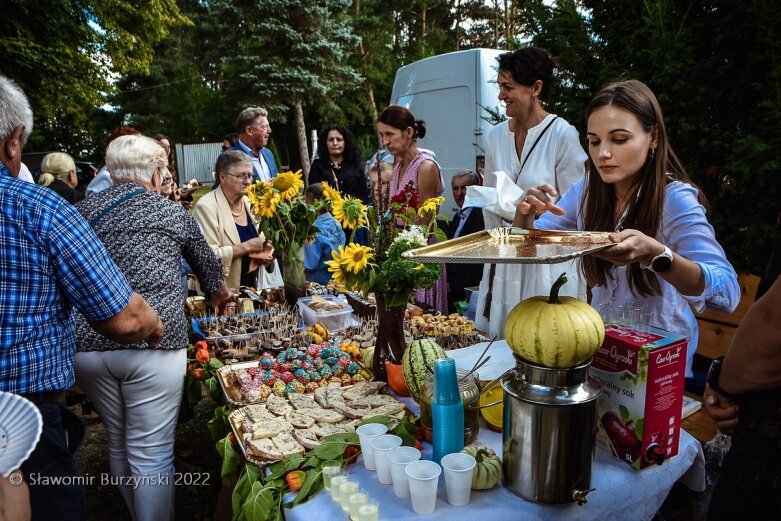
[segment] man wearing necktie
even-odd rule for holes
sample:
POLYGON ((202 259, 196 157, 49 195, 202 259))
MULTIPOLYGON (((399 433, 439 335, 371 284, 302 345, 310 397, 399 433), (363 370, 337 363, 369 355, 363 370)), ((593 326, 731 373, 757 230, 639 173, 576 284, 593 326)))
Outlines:
POLYGON ((278 174, 278 169, 271 151, 266 147, 271 133, 271 129, 268 119, 268 114, 265 109, 256 107, 249 107, 240 112, 236 125, 239 137, 233 149, 245 152, 251 159, 253 167, 253 182, 261 180, 269 181, 278 174))
MULTIPOLYGON (((478 208, 463 207, 467 186, 480 184, 477 174, 469 169, 457 172, 451 179, 451 187, 454 199, 459 208, 458 212, 448 224, 442 227, 449 240, 483 230, 485 228, 482 211, 478 208)), ((448 299, 449 312, 456 312, 455 302, 466 300, 465 287, 478 286, 482 277, 483 266, 479 264, 459 264, 453 263, 447 265, 448 299)))

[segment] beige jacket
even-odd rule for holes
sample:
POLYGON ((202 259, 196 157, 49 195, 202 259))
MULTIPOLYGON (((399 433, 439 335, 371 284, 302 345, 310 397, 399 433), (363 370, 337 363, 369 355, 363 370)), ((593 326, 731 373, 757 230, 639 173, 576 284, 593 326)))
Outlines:
MULTIPOLYGON (((233 246, 241 242, 236 227, 228 202, 221 188, 218 187, 199 199, 192 211, 193 216, 198 223, 206 240, 223 265, 225 281, 229 288, 236 290, 240 287, 242 257, 233 258, 233 246)), ((257 229, 258 223, 255 217, 251 212, 248 199, 244 196, 243 201, 252 222, 257 229)), ((262 232, 258 232, 261 239, 265 238, 262 232)))

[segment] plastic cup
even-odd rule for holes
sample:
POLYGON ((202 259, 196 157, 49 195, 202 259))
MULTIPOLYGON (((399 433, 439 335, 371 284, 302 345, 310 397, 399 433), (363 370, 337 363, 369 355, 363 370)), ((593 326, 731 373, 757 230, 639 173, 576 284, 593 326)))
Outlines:
POLYGON ((371 423, 362 425, 356 429, 356 433, 358 434, 362 453, 364 467, 368 470, 376 470, 373 452, 371 445, 371 440, 379 436, 386 434, 388 429, 386 425, 378 423, 371 423))
POLYGON ((334 476, 339 475, 342 471, 341 462, 333 460, 323 462, 322 466, 321 466, 324 485, 325 489, 331 491, 331 480, 334 476))
POLYGON ((359 490, 359 486, 358 482, 349 479, 342 483, 339 488, 338 501, 341 507, 345 512, 349 512, 349 499, 351 495, 355 494, 359 490))
POLYGON ((361 489, 356 492, 350 495, 348 499, 349 510, 349 514, 351 521, 359 521, 360 516, 359 511, 360 507, 368 502, 369 498, 368 494, 365 489, 361 489))
POLYGON ((437 491, 439 477, 441 473, 441 467, 435 462, 427 460, 419 460, 409 463, 406 467, 405 471, 408 478, 412 507, 414 512, 421 515, 433 513, 436 507, 437 491))
POLYGON ((358 521, 379 521, 379 503, 374 499, 370 498, 366 504, 362 505, 359 509, 359 517, 358 521))
POLYGON ((341 484, 349 480, 349 477, 345 474, 339 474, 331 478, 331 496, 333 500, 338 502, 339 498, 340 488, 341 484))
POLYGON ((470 500, 473 473, 476 465, 476 461, 474 457, 470 455, 461 453, 452 453, 442 457, 442 466, 444 473, 448 503, 454 506, 464 506, 468 504, 470 500))
POLYGON ((405 471, 407 464, 421 459, 421 453, 417 448, 401 446, 390 450, 387 454, 387 458, 390 464, 393 487, 395 495, 400 498, 410 498, 410 493, 408 479, 405 471))
POLYGON ((380 483, 385 484, 392 484, 392 479, 390 465, 387 456, 388 451, 401 445, 402 441, 399 436, 386 434, 373 438, 370 443, 372 448, 377 474, 380 483))

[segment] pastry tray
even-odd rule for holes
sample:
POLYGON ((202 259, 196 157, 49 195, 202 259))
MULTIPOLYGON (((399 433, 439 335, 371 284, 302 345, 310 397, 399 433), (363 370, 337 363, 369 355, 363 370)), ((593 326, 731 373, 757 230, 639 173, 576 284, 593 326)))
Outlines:
MULTIPOLYGON (((241 397, 236 397, 231 391, 234 387, 228 382, 228 375, 231 371, 243 369, 248 369, 254 367, 259 367, 259 359, 254 361, 240 362, 231 364, 227 364, 215 370, 215 374, 220 385, 227 402, 233 406, 238 407, 242 407, 255 404, 264 403, 265 400, 257 402, 247 402, 241 401, 241 397)), ((342 386, 347 389, 353 385, 342 386)))
MULTIPOLYGON (((247 449, 244 442, 243 437, 244 432, 241 425, 242 421, 246 415, 248 407, 244 406, 229 412, 228 419, 233 433, 236 438, 242 454, 246 460, 262 467, 266 466, 281 460, 266 460, 255 455, 247 453, 247 449)), ((406 406, 404 410, 397 418, 401 419, 405 416, 413 420, 415 419, 415 415, 406 406)), ((344 388, 350 388, 348 386, 344 388)))
POLYGON ((422 263, 554 264, 566 261, 605 249, 615 244, 608 239, 609 232, 567 231, 559 231, 513 228, 497 228, 482 231, 404 252, 403 256, 422 263))

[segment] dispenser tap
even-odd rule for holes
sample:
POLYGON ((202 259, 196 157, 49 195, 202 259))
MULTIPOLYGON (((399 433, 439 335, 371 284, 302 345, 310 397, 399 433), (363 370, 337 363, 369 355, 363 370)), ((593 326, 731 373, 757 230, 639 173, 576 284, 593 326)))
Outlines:
POLYGON ((587 494, 595 490, 595 487, 584 491, 576 489, 572 491, 572 496, 579 506, 581 506, 587 502, 587 497, 586 499, 587 494))

